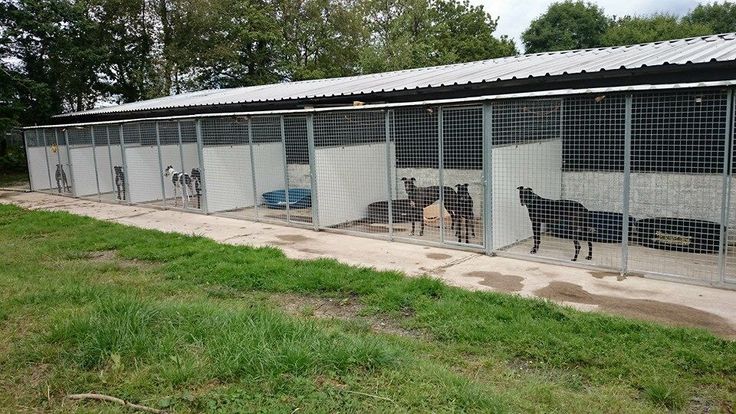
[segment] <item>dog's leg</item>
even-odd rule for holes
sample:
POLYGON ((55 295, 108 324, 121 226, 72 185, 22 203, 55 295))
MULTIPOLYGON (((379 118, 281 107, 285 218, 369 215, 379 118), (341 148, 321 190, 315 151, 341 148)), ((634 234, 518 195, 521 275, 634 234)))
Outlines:
POLYGON ((423 213, 420 222, 420 231, 419 236, 423 236, 425 224, 424 221, 423 213))
POLYGON ((466 244, 469 244, 469 230, 468 225, 472 226, 471 222, 467 219, 469 218, 465 218, 465 240, 466 244))
POLYGON ((473 214, 470 219, 471 233, 471 234, 474 239, 476 237, 475 228, 476 227, 475 218, 473 214))
POLYGON ((572 242, 574 242, 575 253, 573 258, 572 261, 577 261, 578 256, 581 248, 579 241, 576 239, 572 242))
POLYGON ((541 227, 541 222, 535 221, 532 222, 532 227, 534 244, 532 249, 529 254, 536 254, 538 251, 540 245, 541 239, 541 233, 540 235, 541 227))
POLYGON ((587 241, 588 247, 588 255, 586 258, 586 260, 592 260, 592 243, 591 241, 587 241))
POLYGON ((56 179, 57 185, 57 189, 58 193, 61 193, 62 192, 61 188, 61 184, 59 179, 58 178, 56 179))
POLYGON ((459 218, 459 215, 458 218, 456 225, 455 224, 455 220, 453 220, 453 227, 455 231, 455 234, 458 240, 458 244, 462 242, 462 218, 459 218))

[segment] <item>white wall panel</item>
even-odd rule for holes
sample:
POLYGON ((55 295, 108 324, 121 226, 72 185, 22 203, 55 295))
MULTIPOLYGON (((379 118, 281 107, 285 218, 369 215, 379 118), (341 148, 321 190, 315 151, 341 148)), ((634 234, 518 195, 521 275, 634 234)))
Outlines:
MULTIPOLYGON (((28 147, 27 151, 29 171, 31 178, 31 187, 34 191, 51 189, 56 186, 49 181, 49 172, 47 169, 47 156, 45 147, 28 147)), ((53 169, 51 172, 52 176, 51 179, 53 180, 53 169)), ((55 162, 50 166, 55 167, 55 162)))
POLYGON ((125 151, 128 170, 127 174, 128 178, 129 196, 129 200, 134 203, 139 203, 153 201, 162 199, 160 178, 162 173, 159 168, 157 146, 141 146, 139 147, 126 147, 125 151))
POLYGON ((231 146, 205 146, 203 150, 203 156, 205 167, 205 184, 207 200, 207 205, 209 212, 229 211, 254 205, 252 186, 249 146, 245 145, 233 145, 231 146))
POLYGON ((259 197, 259 204, 264 203, 260 195, 266 192, 285 189, 283 154, 283 147, 281 143, 262 143, 253 145, 254 151, 257 196, 259 197))
POLYGON ((69 177, 67 171, 67 176, 70 181, 72 186, 75 190, 75 196, 89 196, 97 193, 95 165, 92 146, 77 148, 70 148, 70 154, 73 173, 73 177, 69 177))
MULTIPOLYGON (((331 226, 346 222, 365 218, 368 204, 375 202, 387 200, 386 143, 371 144, 340 147, 318 148, 315 152, 315 166, 317 178, 317 197, 319 201, 319 221, 321 226, 331 226)), ((395 152, 392 148, 392 158, 395 158, 395 152)), ((391 160, 391 165, 395 165, 395 160, 391 160)))

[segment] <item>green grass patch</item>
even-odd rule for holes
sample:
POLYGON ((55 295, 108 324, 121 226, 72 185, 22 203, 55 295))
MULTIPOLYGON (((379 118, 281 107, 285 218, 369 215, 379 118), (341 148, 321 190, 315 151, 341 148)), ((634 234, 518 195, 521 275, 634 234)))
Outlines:
POLYGON ((0 205, 0 364, 0 406, 64 412, 79 406, 100 409, 100 403, 61 403, 67 393, 95 391, 179 412, 293 411, 314 412, 532 412, 651 412, 675 410, 728 411, 736 405, 736 344, 700 330, 674 328, 564 308, 548 302, 500 294, 464 291, 430 278, 408 278, 401 274, 347 266, 332 260, 299 261, 287 259, 280 250, 221 245, 207 239, 138 229, 62 213, 36 212, 0 205), (360 312, 331 319, 318 318, 314 303, 328 299, 358 303, 360 312), (288 312, 276 298, 306 299, 301 312, 288 312), (390 323, 398 334, 374 328, 376 319, 390 323))

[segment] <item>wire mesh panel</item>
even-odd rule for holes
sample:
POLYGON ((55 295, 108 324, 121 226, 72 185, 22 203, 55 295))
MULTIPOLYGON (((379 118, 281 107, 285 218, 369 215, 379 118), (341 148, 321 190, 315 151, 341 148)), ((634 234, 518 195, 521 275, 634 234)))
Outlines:
POLYGON ((559 100, 516 100, 493 103, 492 145, 493 248, 517 255, 532 255, 557 260, 583 260, 590 257, 590 216, 588 207, 576 200, 563 200, 563 151, 562 128, 563 102, 559 100))
POLYGON ((482 247, 484 238, 483 211, 484 190, 483 183, 483 115, 481 107, 443 108, 442 162, 441 180, 444 187, 443 200, 451 216, 451 221, 443 223, 446 242, 467 244, 482 247))
POLYGON ((50 191, 54 190, 52 183, 50 168, 56 164, 53 159, 49 163, 49 158, 50 146, 46 144, 45 137, 45 130, 39 128, 25 131, 26 151, 31 188, 34 191, 50 191))
POLYGON ((736 120, 736 105, 734 105, 732 99, 730 134, 726 136, 724 141, 730 143, 730 153, 726 156, 728 163, 725 169, 726 175, 726 188, 727 192, 723 204, 726 210, 724 213, 727 218, 724 252, 725 255, 724 260, 723 279, 726 284, 732 285, 736 285, 736 205, 736 180, 734 180, 734 173, 736 173, 736 120))
POLYGON ((240 118, 228 117, 226 118, 206 118, 201 120, 201 129, 203 145, 204 182, 206 190, 208 212, 222 212, 239 217, 251 217, 249 211, 255 207, 249 140, 248 142, 248 118, 240 118))
POLYGON ((314 166, 317 184, 316 195, 319 202, 318 215, 319 225, 324 228, 331 228, 371 234, 388 237, 389 227, 387 222, 370 216, 373 204, 388 201, 387 147, 385 133, 385 116, 383 111, 350 112, 321 113, 314 116, 314 139, 315 145, 314 166))
MULTIPOLYGON (((311 178, 306 116, 283 116, 283 136, 285 153, 286 173, 286 191, 283 196, 284 212, 289 222, 299 224, 312 223, 312 197, 311 178)), ((280 194, 276 193, 273 197, 272 205, 278 207, 282 201, 280 194)))
MULTIPOLYGON (((158 130, 159 148, 164 178, 164 189, 167 206, 188 209, 199 209, 201 205, 201 197, 198 197, 197 180, 200 168, 196 138, 195 124, 191 121, 158 122, 158 130)), ((201 194, 201 185, 199 193, 201 194)))
POLYGON ((393 232, 396 239, 406 238, 428 242, 439 243, 443 238, 440 234, 440 226, 445 223, 451 223, 451 217, 446 206, 440 206, 440 156, 438 107, 412 107, 392 110, 390 129, 395 146, 395 168, 393 188, 396 195, 392 203, 393 232))
POLYGON ((631 170, 630 207, 631 215, 636 218, 636 245, 629 247, 629 270, 679 276, 710 282, 718 278, 718 257, 720 233, 723 160, 726 117, 726 93, 719 91, 680 93, 649 93, 634 96, 632 107, 631 170))
POLYGON ((163 169, 160 162, 156 133, 156 124, 152 122, 135 123, 123 124, 123 139, 125 163, 127 168, 126 175, 127 196, 131 203, 144 203, 165 206, 163 191, 163 169))
POLYGON ((51 168, 51 173, 52 185, 57 189, 57 193, 68 195, 74 195, 74 189, 72 185, 72 166, 70 162, 69 149, 67 145, 67 135, 68 130, 60 128, 46 130, 46 142, 50 145, 48 154, 49 156, 49 164, 51 168))
MULTIPOLYGON (((589 237, 594 244, 594 253, 592 259, 587 263, 610 269, 620 269, 622 265, 622 254, 624 211, 624 175, 626 123, 625 119, 626 97, 622 95, 587 95, 565 98, 562 107, 562 135, 563 143, 562 186, 561 198, 581 203, 589 212, 590 233, 589 237)), ((548 234, 568 238, 573 235, 564 223, 549 225, 548 234)), ((629 235, 633 234, 634 218, 629 218, 629 235)), ((570 254, 568 245, 564 245, 565 257, 570 254)))
POLYGON ((123 160, 123 148, 120 142, 120 125, 103 125, 101 126, 95 126, 95 151, 96 157, 98 178, 100 189, 100 198, 102 201, 115 202, 123 202, 128 200, 126 185, 126 171, 125 164, 123 160))
POLYGON ((252 170, 254 178, 254 187, 256 207, 252 212, 259 219, 286 221, 285 207, 286 197, 285 166, 285 151, 282 137, 281 116, 264 116, 262 117, 252 117, 249 124, 250 128, 250 137, 252 152, 252 170))
POLYGON ((95 155, 93 143, 92 127, 73 127, 66 130, 66 137, 68 141, 68 153, 70 162, 71 184, 74 189, 75 195, 80 197, 95 196, 98 194, 95 155))

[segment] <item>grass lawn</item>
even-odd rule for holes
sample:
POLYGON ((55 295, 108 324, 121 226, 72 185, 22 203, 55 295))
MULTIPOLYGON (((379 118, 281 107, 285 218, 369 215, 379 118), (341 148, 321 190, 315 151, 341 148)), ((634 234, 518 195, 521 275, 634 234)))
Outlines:
POLYGON ((13 172, 0 172, 0 187, 11 187, 26 184, 28 184, 28 174, 24 172, 23 173, 13 172))
POLYGON ((103 402, 73 402, 63 397, 70 393, 97 392, 176 412, 538 412, 636 412, 689 411, 732 412, 736 407, 736 344, 699 330, 668 327, 568 309, 540 300, 530 300, 508 295, 465 291, 428 278, 407 278, 400 274, 346 266, 331 260, 298 261, 285 258, 282 251, 221 245, 207 239, 138 229, 62 213, 36 212, 0 205, 0 406, 11 412, 131 412, 103 402))

